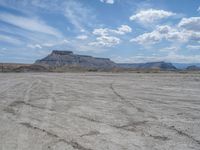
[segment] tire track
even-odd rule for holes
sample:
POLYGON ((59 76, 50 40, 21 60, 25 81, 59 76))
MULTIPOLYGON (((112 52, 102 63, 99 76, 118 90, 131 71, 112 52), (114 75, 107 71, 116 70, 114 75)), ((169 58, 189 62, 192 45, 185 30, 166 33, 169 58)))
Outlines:
POLYGON ((54 138, 58 140, 57 143, 59 142, 63 142, 71 146, 75 149, 82 150, 92 150, 91 148, 87 148, 83 146, 77 142, 73 140, 69 141, 68 141, 65 139, 61 137, 55 133, 53 133, 45 129, 44 129, 34 126, 27 122, 23 122, 19 123, 23 126, 25 126, 27 128, 39 131, 40 132, 42 132, 53 138, 54 138))
POLYGON ((144 113, 144 110, 140 108, 135 106, 134 104, 127 100, 126 99, 126 98, 122 96, 122 95, 117 92, 113 85, 115 84, 113 83, 111 83, 110 86, 110 88, 114 94, 114 96, 115 94, 117 98, 118 97, 121 101, 122 102, 131 106, 137 109, 138 112, 144 113))
POLYGON ((176 126, 171 126, 169 127, 167 126, 168 129, 176 132, 178 135, 183 136, 191 140, 199 145, 200 145, 200 140, 195 139, 194 137, 176 128, 174 127, 176 126))

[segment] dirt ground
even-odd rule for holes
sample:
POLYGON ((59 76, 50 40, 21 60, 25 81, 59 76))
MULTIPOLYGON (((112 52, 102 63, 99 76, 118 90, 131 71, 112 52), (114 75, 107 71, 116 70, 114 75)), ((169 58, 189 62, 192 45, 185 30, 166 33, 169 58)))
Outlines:
POLYGON ((200 74, 175 74, 171 73, 163 74, 145 74, 123 73, 119 74, 109 73, 18 73, 20 74, 11 73, 9 74, 0 74, 0 150, 200 150, 200 74))

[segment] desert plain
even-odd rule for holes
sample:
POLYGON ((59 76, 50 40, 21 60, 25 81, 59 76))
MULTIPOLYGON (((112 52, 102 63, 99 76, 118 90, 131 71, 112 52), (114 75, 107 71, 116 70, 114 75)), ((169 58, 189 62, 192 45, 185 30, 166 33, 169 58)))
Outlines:
POLYGON ((65 73, 2 73, 0 76, 0 150, 200 150, 200 74, 161 73, 145 73, 65 73))

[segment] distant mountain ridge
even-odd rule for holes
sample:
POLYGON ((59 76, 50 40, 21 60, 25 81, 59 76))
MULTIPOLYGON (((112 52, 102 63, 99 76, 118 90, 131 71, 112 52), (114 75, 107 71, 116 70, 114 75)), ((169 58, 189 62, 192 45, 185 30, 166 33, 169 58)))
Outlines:
POLYGON ((185 69, 190 66, 195 66, 200 67, 200 63, 171 63, 178 69, 185 69))
POLYGON ((118 64, 119 66, 123 68, 136 69, 152 69, 167 70, 176 70, 177 68, 171 63, 167 63, 163 61, 159 62, 155 62, 141 63, 125 64, 127 63, 118 64))
POLYGON ((101 69, 103 70, 116 68, 127 69, 150 69, 169 70, 176 70, 176 67, 171 64, 172 63, 167 63, 163 61, 159 62, 140 63, 138 64, 118 64, 114 62, 107 58, 98 58, 90 56, 80 55, 75 54, 71 51, 65 51, 53 50, 51 54, 50 54, 44 58, 36 61, 35 64, 37 65, 41 65, 49 67, 81 67, 86 68, 101 69))
POLYGON ((116 63, 112 61, 108 58, 101 58, 84 55, 81 55, 75 54, 71 51, 59 50, 53 50, 49 55, 43 58, 38 60, 33 64, 18 64, 6 63, 8 64, 2 63, 0 67, 0 72, 53 72, 51 71, 56 72, 77 71, 142 71, 157 71, 190 71, 198 71, 200 70, 198 66, 193 65, 189 66, 186 66, 188 67, 183 69, 177 68, 174 64, 162 61, 158 62, 136 63, 116 63))
POLYGON ((195 65, 191 65, 193 66, 188 66, 186 69, 186 70, 191 71, 200 71, 200 67, 199 67, 195 65))

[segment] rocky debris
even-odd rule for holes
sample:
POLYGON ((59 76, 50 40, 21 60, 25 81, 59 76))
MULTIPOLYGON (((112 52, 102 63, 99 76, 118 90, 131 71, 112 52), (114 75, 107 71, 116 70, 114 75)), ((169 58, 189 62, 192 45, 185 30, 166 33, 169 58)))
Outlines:
POLYGON ((52 67, 56 68, 54 67, 79 67, 91 69, 102 69, 102 70, 106 69, 110 69, 116 67, 116 65, 114 62, 107 58, 98 58, 90 56, 80 55, 73 54, 73 52, 71 51, 63 51, 53 50, 51 54, 44 58, 35 62, 35 64, 45 66, 52 67))

